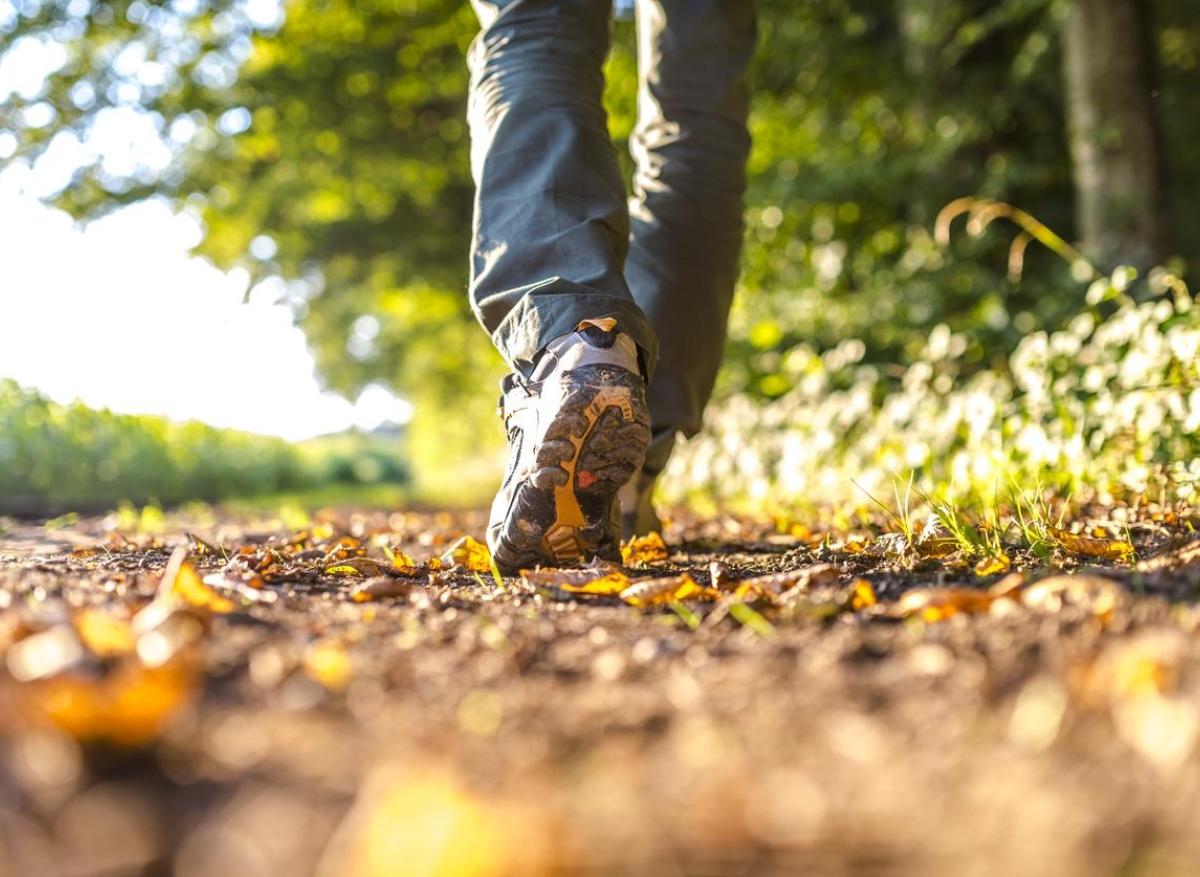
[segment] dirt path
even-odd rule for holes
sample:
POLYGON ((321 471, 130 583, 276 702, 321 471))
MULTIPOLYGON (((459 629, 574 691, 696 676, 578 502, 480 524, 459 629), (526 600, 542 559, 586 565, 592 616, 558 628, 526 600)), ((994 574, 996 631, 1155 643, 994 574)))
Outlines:
POLYGON ((59 531, 9 521, 0 533, 0 838, 0 875, 566 874, 1190 874, 1199 871, 1200 612, 1191 604, 1200 576, 1187 518, 1134 522, 1138 562, 1054 555, 1053 568, 1015 554, 1010 573, 978 577, 971 562, 899 553, 894 539, 822 540, 731 521, 678 523, 667 531, 668 557, 622 573, 635 582, 689 573, 695 587, 660 605, 638 608, 619 597, 570 592, 554 582, 506 578, 501 589, 487 571, 428 567, 461 533, 482 533, 479 515, 329 514, 298 535, 275 521, 170 518, 159 535, 117 534, 112 520, 86 519, 59 531), (163 573, 178 546, 189 546, 188 560, 163 573))

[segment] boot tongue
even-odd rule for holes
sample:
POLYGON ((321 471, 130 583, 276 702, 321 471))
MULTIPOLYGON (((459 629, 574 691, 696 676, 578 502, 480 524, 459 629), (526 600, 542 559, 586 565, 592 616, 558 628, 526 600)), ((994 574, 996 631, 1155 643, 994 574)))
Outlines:
POLYGON ((615 329, 617 322, 614 318, 607 317, 583 320, 577 325, 576 330, 591 346, 606 349, 611 348, 616 339, 615 329))

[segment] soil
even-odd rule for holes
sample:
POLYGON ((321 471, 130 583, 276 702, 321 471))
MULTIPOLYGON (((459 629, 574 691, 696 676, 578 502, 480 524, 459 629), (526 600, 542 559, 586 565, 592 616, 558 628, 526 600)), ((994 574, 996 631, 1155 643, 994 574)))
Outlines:
POLYGON ((0 875, 707 874, 1178 875, 1200 873, 1200 662, 1196 520, 1181 512, 1123 510, 1137 557, 1094 558, 1056 549, 1048 559, 1011 551, 1011 570, 982 577, 959 555, 922 556, 868 530, 861 541, 750 521, 677 517, 666 529, 669 558, 626 572, 631 578, 688 573, 710 598, 636 609, 616 597, 583 594, 457 568, 408 570, 403 553, 422 562, 485 526, 480 513, 392 513, 342 510, 317 513, 301 535, 277 520, 173 513, 154 533, 122 531, 116 518, 85 518, 58 530, 30 521, 0 521, 0 810, 0 875), (198 574, 219 584, 164 598, 164 570, 180 545, 198 574), (731 594, 749 576, 819 569, 780 597, 731 594), (337 545, 377 562, 330 574, 337 545), (244 576, 219 577, 231 557, 244 576))

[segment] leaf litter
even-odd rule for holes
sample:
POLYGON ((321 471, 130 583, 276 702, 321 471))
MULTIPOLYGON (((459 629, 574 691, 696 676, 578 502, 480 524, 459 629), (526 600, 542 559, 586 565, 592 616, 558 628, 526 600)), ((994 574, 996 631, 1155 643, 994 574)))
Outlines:
MULTIPOLYGON (((925 539, 835 538, 812 527, 781 538, 777 524, 688 521, 656 547, 626 551, 623 561, 493 578, 490 556, 466 526, 406 514, 322 519, 302 531, 228 524, 219 533, 170 523, 156 534, 97 533, 95 550, 49 553, 0 565, 3 724, 29 759, 34 746, 57 746, 54 764, 91 763, 113 747, 134 752, 170 785, 185 775, 255 791, 255 810, 293 814, 314 806, 309 847, 256 847, 277 873, 344 872, 365 855, 394 871, 392 801, 427 801, 428 815, 473 813, 462 829, 454 844, 536 875, 608 862, 625 873, 653 855, 756 855, 782 846, 838 853, 897 843, 887 825, 904 824, 932 840, 904 853, 906 867, 957 854, 962 844, 940 846, 941 826, 983 845, 979 824, 962 818, 985 791, 1023 839, 996 854, 1017 872, 1026 847, 1053 861, 1076 856, 1081 873, 1104 873, 1091 848, 1064 851, 1022 819, 1020 801, 1039 801, 1039 823, 1094 818, 1012 763, 1023 747, 1060 766, 1089 802, 1136 808, 1121 792, 1139 761, 1163 772, 1153 775, 1180 813, 1200 812, 1193 785, 1172 785, 1200 740, 1193 545, 1185 528, 1162 520, 1118 538, 1092 525, 1050 535, 1062 551, 1050 565, 1011 544, 967 555, 936 528, 925 539), (874 789, 871 819, 860 818, 851 789, 874 789), (1072 764, 1103 757, 1105 771, 1072 771, 1072 764), (692 805, 672 811, 680 783, 692 805), (322 789, 359 801, 351 812, 322 789), (570 757, 573 780, 561 782, 562 759, 570 757), (630 832, 630 818, 663 831, 630 832)), ((123 789, 144 797, 179 829, 154 843, 200 843, 198 829, 132 773, 123 789)), ((204 804, 207 830, 230 830, 247 816, 214 800, 204 804)), ((41 795, 36 772, 18 767, 20 794, 41 795)), ((1163 822, 1158 842, 1174 844, 1171 826, 1163 822)))

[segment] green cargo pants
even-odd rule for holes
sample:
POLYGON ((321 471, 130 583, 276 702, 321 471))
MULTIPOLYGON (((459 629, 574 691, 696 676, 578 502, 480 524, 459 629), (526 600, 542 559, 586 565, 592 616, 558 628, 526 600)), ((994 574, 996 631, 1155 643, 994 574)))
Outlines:
POLYGON ((612 0, 473 0, 482 28, 470 51, 472 165, 476 186, 470 289, 472 309, 514 371, 528 374, 540 349, 587 317, 612 316, 637 342, 646 374, 654 437, 645 470, 654 474, 664 466, 677 432, 696 433, 719 366, 743 237, 742 204, 748 151, 746 69, 755 45, 754 0, 636 0, 639 53, 638 121, 630 147, 637 167, 629 203, 602 104, 602 66, 609 50, 612 0))

